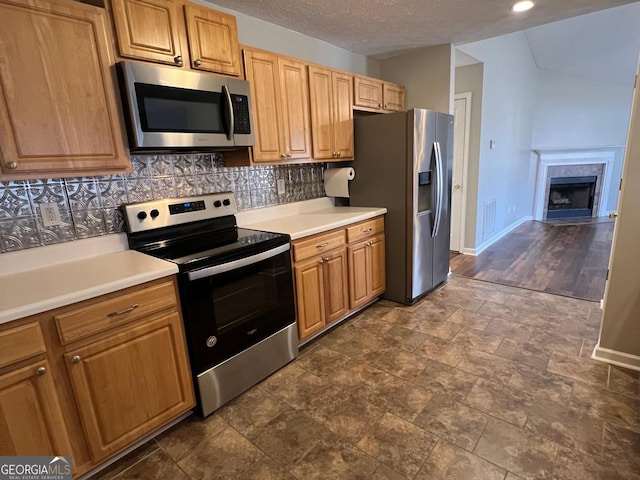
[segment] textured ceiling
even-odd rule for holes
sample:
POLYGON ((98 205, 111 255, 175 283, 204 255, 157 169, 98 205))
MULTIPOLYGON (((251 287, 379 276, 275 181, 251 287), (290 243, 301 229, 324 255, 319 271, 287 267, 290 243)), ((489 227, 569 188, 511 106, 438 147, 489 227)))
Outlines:
POLYGON ((379 59, 387 58, 420 48, 446 43, 461 44, 493 37, 608 8, 631 3, 636 0, 537 0, 534 8, 528 12, 517 14, 511 12, 512 0, 211 0, 216 4, 319 39, 357 53, 379 59))

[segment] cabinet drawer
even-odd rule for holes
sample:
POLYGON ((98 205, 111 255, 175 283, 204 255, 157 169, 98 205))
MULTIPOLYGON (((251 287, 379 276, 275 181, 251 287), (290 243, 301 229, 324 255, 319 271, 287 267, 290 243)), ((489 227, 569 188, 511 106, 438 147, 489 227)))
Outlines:
POLYGON ((345 231, 343 230, 320 235, 307 240, 297 241, 293 243, 294 261, 298 262, 341 246, 345 245, 345 231))
POLYGON ((148 287, 101 301, 93 302, 82 307, 54 316, 56 323, 61 343, 66 344, 92 335, 97 333, 171 307, 177 305, 176 293, 172 281, 148 287))
POLYGON ((358 240, 376 235, 384 232, 384 221, 383 217, 379 217, 363 222, 351 227, 347 228, 347 236, 348 244, 358 240))
POLYGON ((16 362, 35 356, 46 351, 46 349, 42 333, 38 323, 33 323, 0 332, 0 368, 16 362))

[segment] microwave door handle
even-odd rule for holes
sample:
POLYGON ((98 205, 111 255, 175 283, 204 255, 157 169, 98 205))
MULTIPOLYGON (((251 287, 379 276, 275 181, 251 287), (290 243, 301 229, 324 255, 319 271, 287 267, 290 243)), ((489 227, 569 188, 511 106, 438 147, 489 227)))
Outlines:
POLYGON ((222 87, 222 92, 225 98, 226 104, 227 113, 227 117, 229 120, 227 135, 228 140, 232 140, 234 135, 235 125, 234 115, 232 102, 230 93, 227 87, 224 84, 222 87))
POLYGON ((193 271, 188 273, 188 280, 191 281, 213 276, 222 273, 257 263, 264 260, 268 259, 290 250, 290 243, 286 244, 258 254, 221 264, 193 271))

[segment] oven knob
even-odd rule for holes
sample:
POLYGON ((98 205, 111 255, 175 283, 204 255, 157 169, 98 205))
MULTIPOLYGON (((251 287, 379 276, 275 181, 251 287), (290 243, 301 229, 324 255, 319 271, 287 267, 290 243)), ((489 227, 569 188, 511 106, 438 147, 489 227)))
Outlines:
POLYGON ((144 211, 140 211, 139 213, 138 211, 137 217, 139 220, 143 220, 147 218, 147 213, 144 211))
POLYGON ((156 209, 154 209, 150 211, 150 214, 151 218, 155 218, 159 216, 159 211, 156 209))
POLYGON ((206 341, 207 346, 210 348, 215 346, 217 342, 217 338, 214 336, 210 336, 206 341))
POLYGON ((214 203, 214 207, 218 208, 221 207, 222 204, 221 201, 217 200, 214 203))
POLYGON ((225 206, 229 206, 231 202, 230 201, 229 199, 225 199, 224 198, 223 203, 225 206))

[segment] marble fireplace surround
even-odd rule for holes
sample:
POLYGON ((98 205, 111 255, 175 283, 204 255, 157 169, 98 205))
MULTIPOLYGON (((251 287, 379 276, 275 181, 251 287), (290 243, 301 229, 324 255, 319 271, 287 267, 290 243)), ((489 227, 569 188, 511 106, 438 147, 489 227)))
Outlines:
POLYGON ((611 177, 611 165, 615 157, 615 151, 591 150, 584 149, 567 151, 551 150, 535 150, 538 160, 536 190, 534 209, 534 220, 544 220, 546 216, 550 185, 551 177, 597 176, 594 202, 593 217, 606 215, 604 210, 605 204, 608 197, 611 177))

